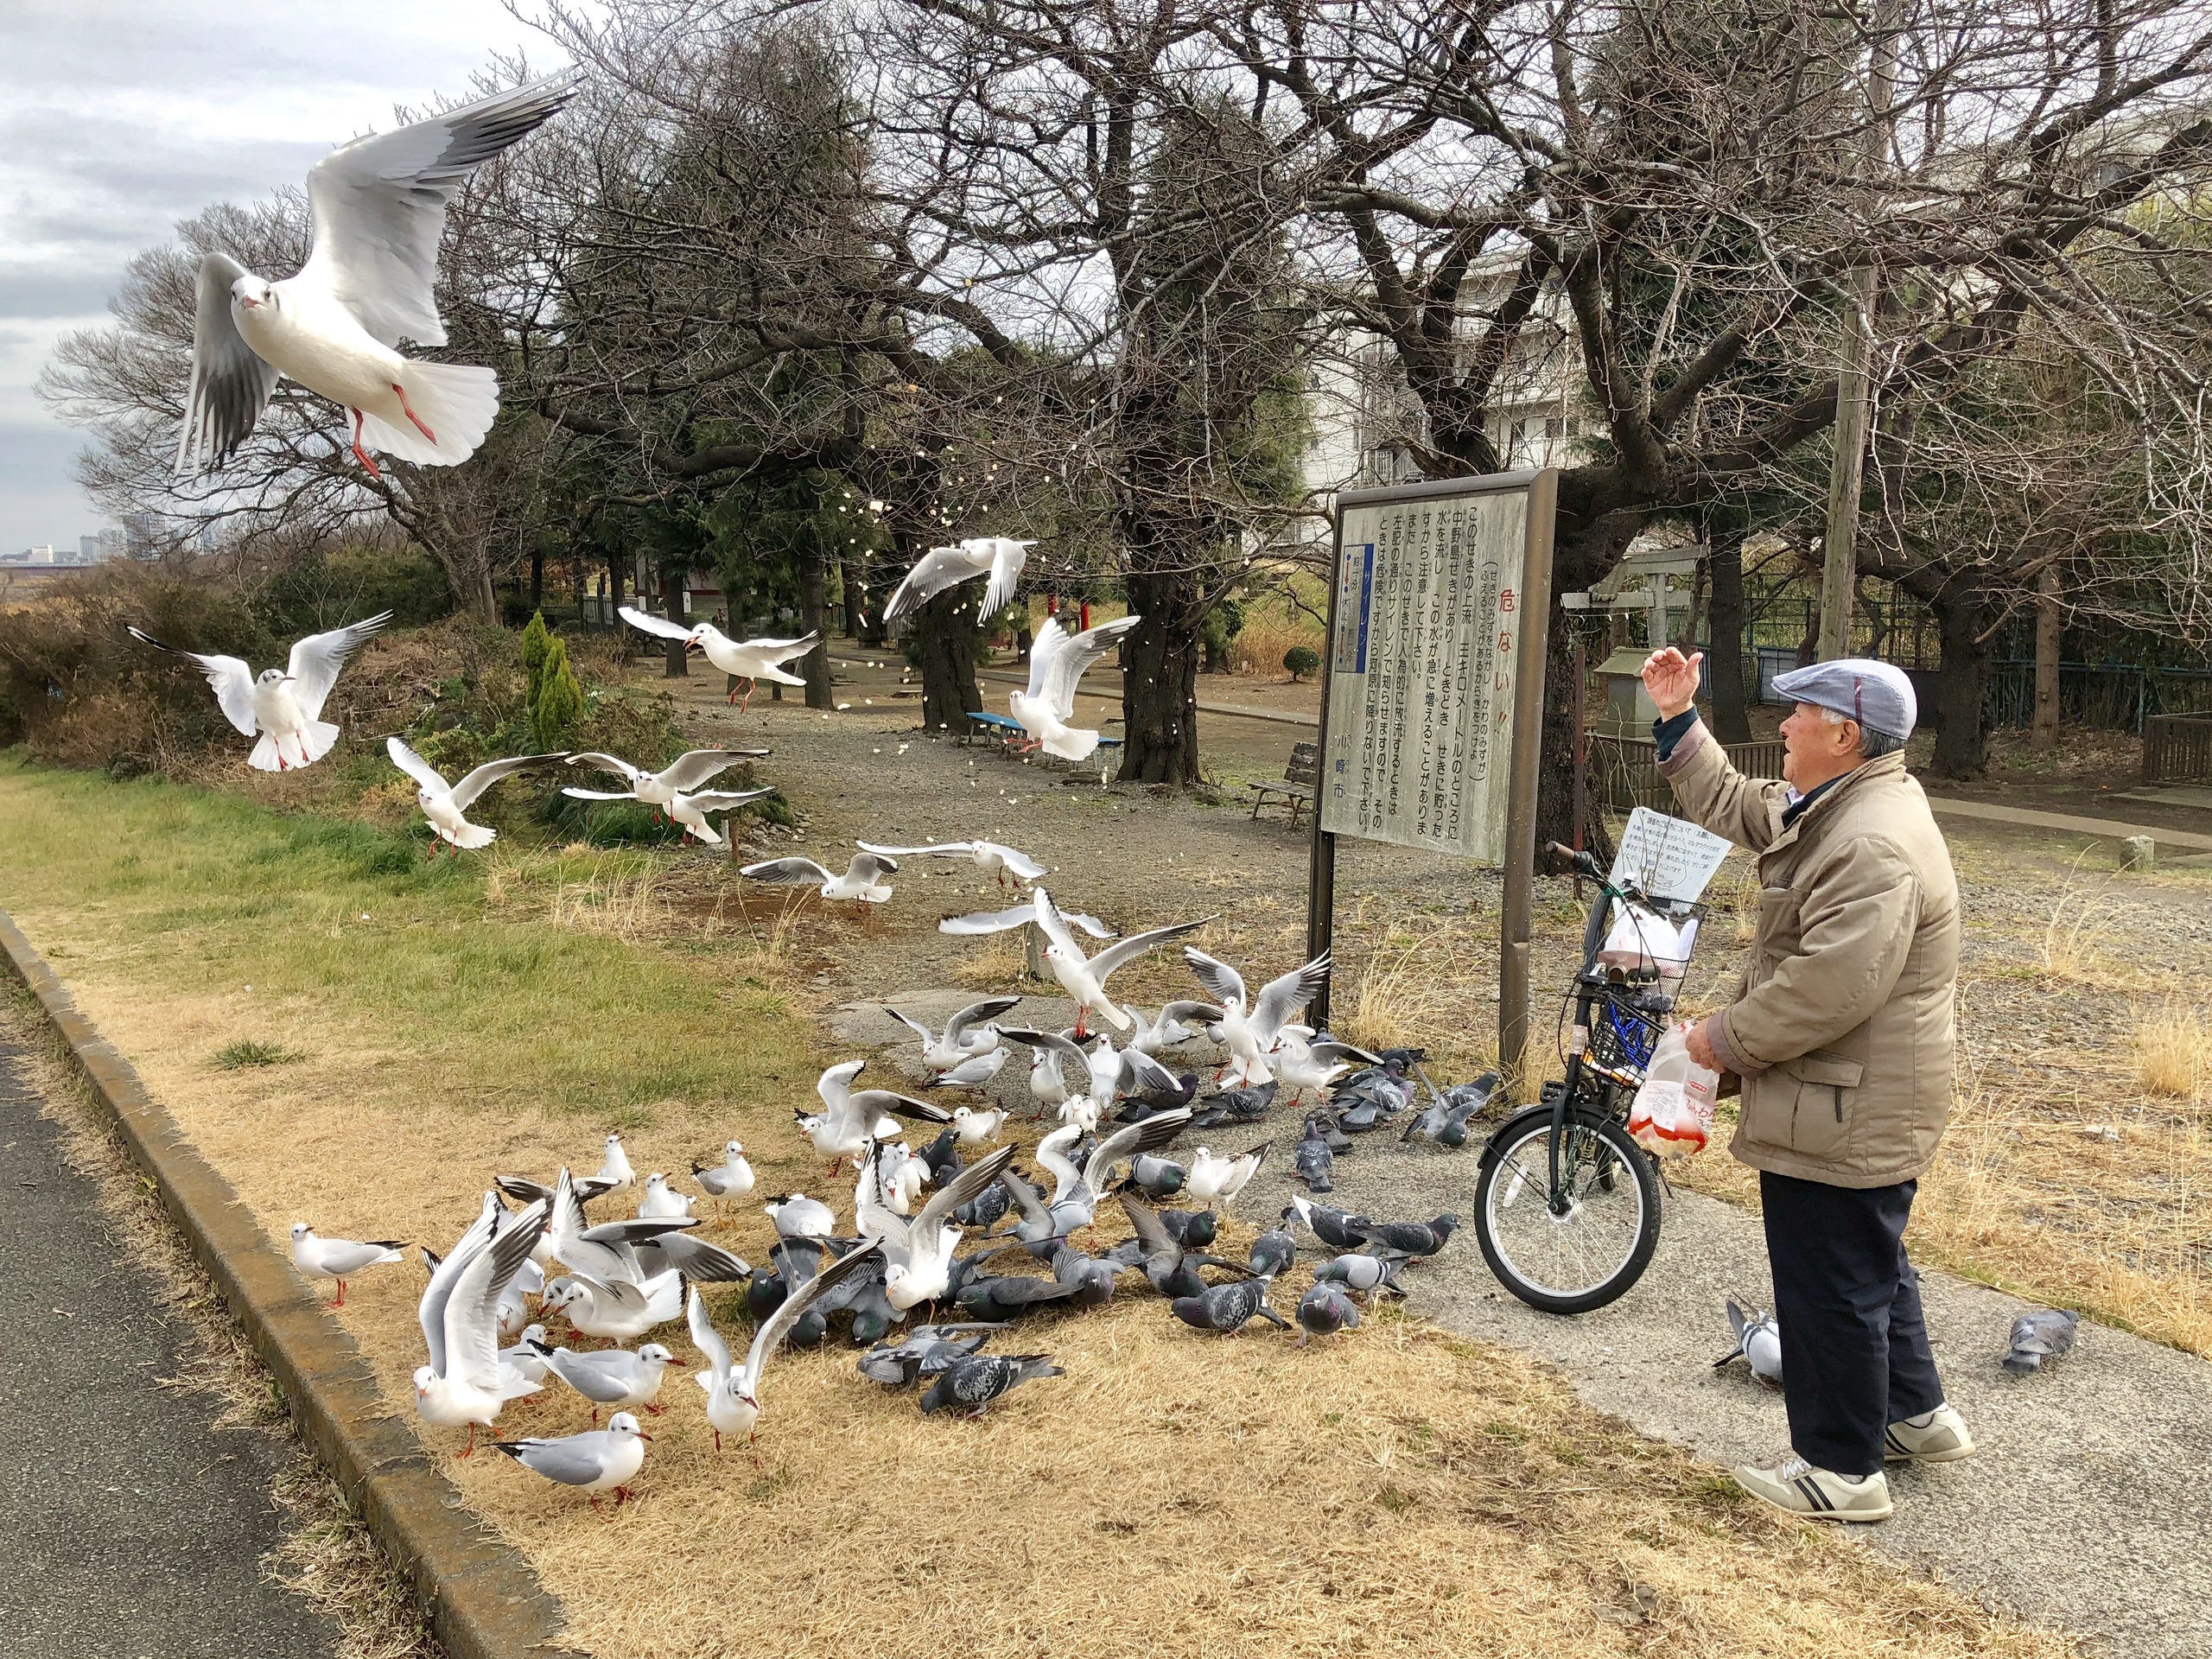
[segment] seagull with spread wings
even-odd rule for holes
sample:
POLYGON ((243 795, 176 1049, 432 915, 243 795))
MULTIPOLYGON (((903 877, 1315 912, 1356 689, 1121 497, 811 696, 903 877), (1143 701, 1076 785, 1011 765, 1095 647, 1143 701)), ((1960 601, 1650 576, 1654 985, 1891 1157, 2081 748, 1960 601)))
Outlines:
POLYGON ((817 1114, 795 1114, 801 1129, 821 1154, 840 1164, 845 1156, 858 1158, 869 1143, 895 1136, 898 1118, 944 1125, 951 1124, 951 1113, 936 1105, 884 1089, 855 1090, 851 1086, 868 1062, 862 1060, 844 1063, 823 1071, 817 1081, 817 1091, 825 1109, 817 1114))
POLYGON ((953 1213, 995 1183, 1014 1155, 1013 1147, 1002 1147, 974 1162, 933 1195, 910 1220, 879 1201, 868 1203, 857 1211, 856 1224, 864 1236, 882 1245, 887 1262, 886 1296, 893 1308, 903 1312, 949 1295, 950 1264, 963 1232, 952 1220, 953 1213))
MULTIPOLYGON (((677 624, 626 606, 618 607, 618 613, 634 627, 660 638, 677 640, 702 652, 710 664, 724 673, 747 682, 740 713, 749 709, 749 700, 760 681, 803 688, 806 680, 788 671, 784 664, 810 652, 822 639, 817 632, 791 640, 763 638, 743 641, 732 639, 710 623, 677 624)), ((739 702, 733 687, 727 702, 739 702)))
POLYGON ((251 435, 281 375, 343 407, 353 419, 352 454, 372 476, 382 476, 369 450, 420 465, 456 466, 476 450, 499 411, 498 378, 492 368, 422 361, 396 349, 403 339, 429 347, 447 344, 435 296, 437 256, 448 206, 475 168, 540 126, 575 95, 574 79, 563 76, 540 80, 337 149, 310 169, 306 185, 315 236, 308 262, 294 276, 271 283, 219 251, 203 256, 198 275, 192 370, 175 467, 181 474, 223 464, 251 435))
POLYGON ((897 862, 879 854, 863 851, 855 854, 843 874, 835 874, 813 860, 800 855, 756 862, 740 869, 740 876, 767 884, 815 887, 824 899, 881 903, 891 898, 894 887, 882 877, 898 871, 897 862))
POLYGON ((1071 728, 1075 700, 1083 674, 1139 626, 1142 617, 1132 614, 1071 637, 1055 619, 1049 620, 1032 644, 1027 688, 1010 694, 1008 710, 1028 734, 1027 749, 1039 748, 1070 762, 1085 760, 1096 748, 1100 734, 1094 729, 1071 728))
POLYGON ((855 843, 864 850, 892 857, 924 856, 969 859, 1002 887, 1010 874, 1019 885, 1033 883, 1046 873, 1043 864, 1013 848, 988 841, 972 840, 908 847, 897 847, 860 842, 855 843))
POLYGON ((1011 602, 1032 542, 1002 537, 980 537, 929 550, 907 574, 887 603, 883 616, 887 624, 917 608, 938 593, 981 575, 989 579, 977 614, 979 620, 990 618, 1011 602))
POLYGON ((142 644, 194 661, 207 677, 224 715, 243 735, 259 738, 247 760, 250 766, 264 771, 296 770, 324 757, 340 734, 340 728, 320 719, 322 708, 348 656, 392 619, 387 611, 346 626, 304 637, 292 646, 285 670, 269 667, 256 678, 245 661, 227 655, 203 654, 169 646, 134 626, 124 630, 142 644))
POLYGON ((387 738, 387 751, 392 763, 418 783, 417 802, 439 837, 454 849, 479 849, 497 839, 493 830, 468 823, 464 813, 492 785, 524 769, 565 759, 561 753, 506 758, 485 763, 451 784, 400 738, 396 735, 387 738))
POLYGON ((1018 994, 986 998, 965 1006, 950 1016, 941 1037, 922 1023, 886 1004, 883 1010, 922 1039, 922 1064, 937 1070, 955 1067, 966 1060, 991 1053, 1000 1047, 999 1032, 991 1022, 1016 1006, 1021 1000, 1018 994))
POLYGON ((1118 969, 1159 945, 1205 926, 1211 918, 1150 930, 1116 942, 1094 957, 1087 957, 1076 944, 1066 920, 1041 885, 1032 888, 1033 918, 1050 941, 1043 952, 1047 968, 1077 1005, 1074 1036, 1079 1040, 1086 1036, 1085 1016, 1095 1012, 1114 1031, 1128 1033, 1136 1022, 1111 1000, 1103 983, 1118 969))
POLYGON ((1233 967, 1191 946, 1185 946, 1184 957, 1200 982, 1220 1003, 1219 1010, 1200 1009, 1197 1016, 1209 1019, 1218 1027, 1221 1042, 1231 1052, 1232 1065, 1224 1068, 1224 1083, 1231 1069, 1238 1074, 1241 1087, 1260 1084, 1274 1080, 1265 1057, 1274 1048, 1285 1025, 1318 994, 1332 969, 1328 951, 1264 985, 1256 1000, 1250 998, 1242 976, 1233 967))
POLYGON ((562 793, 577 798, 589 800, 636 799, 668 812, 679 793, 694 791, 739 761, 767 757, 771 751, 764 749, 707 749, 690 751, 658 772, 645 770, 608 753, 588 752, 571 754, 567 760, 569 766, 588 765, 626 779, 628 788, 615 791, 598 791, 568 786, 562 793))
POLYGON ((703 1362, 696 1379, 708 1395, 707 1414, 719 1452, 722 1433, 747 1435, 749 1447, 757 1435, 760 1383, 766 1364, 807 1311, 826 1294, 881 1256, 881 1245, 871 1240, 838 1258, 792 1291, 770 1316, 759 1324, 743 1366, 733 1366, 728 1347, 713 1325, 696 1289, 690 1291, 686 1306, 690 1333, 703 1362))
POLYGON ((506 1400, 537 1391, 538 1384, 501 1367, 499 1357, 498 1310, 501 1298, 528 1262, 546 1223, 545 1205, 536 1203, 518 1212, 509 1212, 488 1192, 478 1220, 434 1269, 417 1311, 429 1361, 413 1374, 417 1410, 424 1421, 440 1427, 469 1426, 469 1440, 461 1456, 473 1453, 475 1427, 492 1425, 506 1400))

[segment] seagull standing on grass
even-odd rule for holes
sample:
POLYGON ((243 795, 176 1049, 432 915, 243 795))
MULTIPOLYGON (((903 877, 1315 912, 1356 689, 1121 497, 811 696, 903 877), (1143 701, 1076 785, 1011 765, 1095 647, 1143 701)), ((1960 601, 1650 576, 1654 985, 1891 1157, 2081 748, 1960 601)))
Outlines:
POLYGON ((762 861, 741 868, 740 876, 771 885, 814 886, 824 899, 880 903, 888 899, 894 889, 882 876, 898 871, 896 861, 864 850, 855 855, 842 874, 836 874, 810 858, 796 856, 762 861))
POLYGON ((598 1494, 612 1488, 618 1505, 632 1495, 626 1485, 642 1468, 645 1442, 650 1440, 632 1414, 621 1411, 612 1417, 607 1427, 561 1437, 493 1442, 494 1447, 537 1474, 587 1493, 594 1511, 600 1508, 598 1494))
POLYGON ((1087 759, 1096 748, 1100 735, 1096 730, 1071 728, 1075 700, 1083 674, 1141 624, 1141 616, 1132 614, 1071 637, 1055 619, 1049 620, 1032 644, 1028 686, 1009 695, 1009 711, 1028 734, 1026 748, 1039 749, 1075 763, 1087 759))
POLYGON ((498 1344, 498 1306, 507 1287, 527 1263, 548 1219, 544 1205, 537 1203, 510 1215, 489 1192, 479 1218, 434 1270, 418 1308, 418 1320, 428 1348, 429 1362, 413 1374, 418 1414, 425 1422, 440 1427, 469 1426, 468 1443, 460 1456, 472 1454, 476 1426, 491 1426, 506 1400, 537 1391, 537 1383, 500 1367, 498 1344))
POLYGON ((302 1272, 312 1277, 333 1279, 338 1293, 329 1306, 338 1308, 345 1305, 346 1278, 372 1266, 402 1262, 403 1241, 357 1241, 319 1238, 307 1222, 295 1223, 290 1230, 293 1259, 302 1272))
POLYGON ((746 1435, 749 1448, 757 1436, 760 1383, 766 1364, 802 1318, 824 1294, 882 1258, 879 1245, 868 1242, 830 1263, 791 1292, 773 1313, 759 1324, 743 1366, 733 1367, 728 1347, 712 1324, 697 1290, 690 1291, 686 1309, 690 1331, 703 1362, 696 1379, 708 1395, 707 1414, 719 1452, 723 1433, 746 1435))
MULTIPOLYGON (((806 680, 786 671, 784 664, 807 653, 821 642, 821 634, 813 632, 795 639, 758 639, 747 641, 734 640, 709 622, 683 626, 625 606, 618 608, 618 613, 633 626, 660 638, 682 641, 690 648, 697 648, 717 670, 747 682, 741 713, 749 708, 749 700, 760 681, 804 688, 806 680)), ((727 701, 739 701, 734 688, 727 701)))
POLYGON ((931 548, 912 567, 887 601, 882 619, 888 623, 918 608, 938 593, 981 575, 989 578, 977 614, 980 619, 989 619, 1012 601, 1032 541, 1001 537, 966 538, 956 545, 931 548))
POLYGON ((547 1348, 542 1356, 550 1372, 592 1403, 592 1423, 596 1427, 601 1407, 620 1412, 638 1406, 656 1415, 662 1408, 655 1404, 667 1367, 684 1364, 660 1343, 646 1343, 633 1351, 618 1349, 579 1354, 564 1347, 547 1348))
POLYGON ((491 761, 475 768, 451 785, 397 734, 387 738, 387 750, 392 763, 418 783, 417 802, 438 836, 453 850, 482 849, 497 838, 495 830, 467 822, 466 810, 493 784, 519 771, 563 759, 559 753, 510 758, 491 761))
POLYGON ((768 757, 769 749, 739 750, 715 749, 689 751, 659 772, 649 772, 602 751, 575 753, 567 758, 569 766, 588 765, 625 779, 630 786, 620 791, 596 791, 566 786, 563 793, 580 799, 600 800, 635 799, 667 811, 679 793, 695 791, 739 761, 768 757))
POLYGON ((126 625, 126 632, 143 645, 194 661, 207 677, 224 715, 242 734, 258 739, 247 760, 250 766, 267 772, 302 768, 325 756, 341 733, 337 726, 320 719, 321 709, 348 656, 392 619, 388 610, 347 626, 304 637, 292 646, 285 670, 268 668, 257 678, 240 658, 200 653, 168 646, 136 626, 126 625))
POLYGON ((403 338, 433 347, 448 340, 435 303, 436 260, 448 206, 476 167, 510 147, 556 112, 574 94, 574 79, 563 75, 531 84, 335 149, 310 169, 306 185, 315 236, 308 262, 294 276, 271 283, 222 251, 204 255, 198 273, 192 372, 175 461, 180 474, 221 464, 248 438, 282 375, 346 409, 353 422, 352 454, 371 477, 382 477, 368 450, 419 465, 456 466, 476 450, 499 411, 498 379, 493 369, 412 359, 396 349, 403 338))
POLYGON ((724 1202, 747 1195, 753 1189, 755 1176, 745 1155, 742 1143, 734 1139, 726 1143, 724 1162, 720 1166, 692 1165, 692 1173, 699 1185, 710 1196, 724 1202))

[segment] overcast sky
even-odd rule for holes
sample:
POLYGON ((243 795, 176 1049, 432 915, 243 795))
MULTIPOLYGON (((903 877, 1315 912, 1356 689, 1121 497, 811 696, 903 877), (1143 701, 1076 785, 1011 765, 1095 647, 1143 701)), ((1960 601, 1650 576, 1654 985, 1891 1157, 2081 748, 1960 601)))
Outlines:
POLYGON ((498 55, 526 49, 533 68, 559 67, 550 44, 493 0, 382 0, 315 6, 289 0, 5 0, 4 50, 0 50, 0 551, 49 543, 67 546, 106 523, 73 484, 70 463, 85 438, 51 418, 31 389, 55 341, 71 329, 99 323, 130 254, 168 238, 177 220, 218 200, 247 201, 302 180, 308 167, 338 142, 392 124, 392 106, 467 91, 469 74, 498 55))

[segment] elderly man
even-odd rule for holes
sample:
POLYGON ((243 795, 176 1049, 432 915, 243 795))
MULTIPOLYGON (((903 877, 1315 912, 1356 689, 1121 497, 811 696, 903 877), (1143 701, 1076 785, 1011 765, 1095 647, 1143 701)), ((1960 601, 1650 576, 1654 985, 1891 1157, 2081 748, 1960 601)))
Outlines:
POLYGON ((1933 1160, 1950 1105, 1960 914, 1956 882, 1943 839, 1901 753, 1917 712, 1910 679, 1893 666, 1872 660, 1834 660, 1778 676, 1774 687, 1796 704, 1783 725, 1784 782, 1750 780, 1736 772, 1693 710, 1700 658, 1669 647, 1647 659, 1642 677, 1657 709, 1658 764, 1685 816, 1756 853, 1762 892, 1751 957, 1733 1002, 1689 1033, 1693 1057, 1741 1080, 1742 1106, 1732 1154, 1758 1169, 1783 1348, 1783 1384, 1794 1457, 1776 1467, 1735 1470, 1745 1489, 1781 1509, 1819 1518, 1872 1522, 1892 1514, 1885 1461, 1949 1461, 1973 1453, 1967 1427, 1946 1401, 1928 1340, 1916 1278, 1901 1243, 1919 1177, 1933 1160))

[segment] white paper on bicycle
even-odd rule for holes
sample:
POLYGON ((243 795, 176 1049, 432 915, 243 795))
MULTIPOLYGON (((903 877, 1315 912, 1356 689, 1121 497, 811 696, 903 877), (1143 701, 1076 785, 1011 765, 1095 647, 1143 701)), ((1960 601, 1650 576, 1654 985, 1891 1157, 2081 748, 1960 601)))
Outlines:
POLYGON ((1608 879, 1616 887, 1631 880, 1649 897, 1688 902, 1698 900, 1731 849, 1732 842, 1689 822, 1638 806, 1630 814, 1608 879))
POLYGON ((1342 513, 1319 818, 1322 830, 1497 863, 1504 857, 1510 752, 1523 609, 1519 593, 1529 531, 1528 492, 1516 489, 1346 506, 1342 513))

